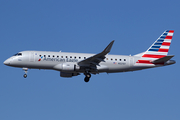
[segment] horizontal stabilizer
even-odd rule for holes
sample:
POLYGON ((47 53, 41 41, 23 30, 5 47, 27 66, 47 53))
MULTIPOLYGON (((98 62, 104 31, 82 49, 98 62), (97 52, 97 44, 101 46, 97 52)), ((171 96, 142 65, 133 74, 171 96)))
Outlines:
POLYGON ((152 63, 154 64, 163 63, 167 62, 169 60, 173 57, 175 56, 173 55, 168 55, 166 56, 153 61, 152 63))

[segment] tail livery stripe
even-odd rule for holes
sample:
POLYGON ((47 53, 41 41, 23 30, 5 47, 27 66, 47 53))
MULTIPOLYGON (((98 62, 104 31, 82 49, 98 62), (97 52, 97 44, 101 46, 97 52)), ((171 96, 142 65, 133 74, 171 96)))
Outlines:
POLYGON ((169 49, 170 46, 160 46, 160 48, 169 49))
POLYGON ((172 39, 174 31, 175 30, 166 30, 151 46, 142 56, 136 63, 149 64, 154 64, 150 61, 157 59, 167 56, 169 49, 172 39), (147 58, 146 59, 146 60, 143 59, 147 58))
POLYGON ((160 52, 168 52, 169 50, 170 49, 165 49, 161 48, 157 51, 160 52))
POLYGON ((166 30, 170 33, 174 33, 174 30, 168 30, 170 31, 166 30))
POLYGON ((139 60, 135 63, 139 63, 150 64, 154 64, 149 60, 139 60))
POLYGON ((166 56, 164 55, 155 55, 149 54, 145 54, 141 57, 143 57, 156 58, 161 58, 166 56))
POLYGON ((166 52, 166 56, 167 55, 169 48, 170 47, 164 47, 166 46, 170 46, 172 38, 174 31, 175 30, 166 30, 155 42, 148 50, 149 51, 145 51, 148 53, 149 52, 153 52, 153 51, 158 53, 159 52, 166 52))
POLYGON ((162 45, 166 46, 170 46, 171 43, 167 42, 163 42, 162 45))

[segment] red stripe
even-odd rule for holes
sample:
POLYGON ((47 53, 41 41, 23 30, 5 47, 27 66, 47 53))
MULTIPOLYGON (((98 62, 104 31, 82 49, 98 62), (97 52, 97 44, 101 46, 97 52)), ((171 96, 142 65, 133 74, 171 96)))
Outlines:
POLYGON ((166 36, 165 40, 166 39, 172 39, 172 36, 166 36))
POLYGON ((162 45, 166 46, 170 46, 171 43, 167 42, 163 42, 162 45))
POLYGON ((151 60, 139 60, 135 63, 139 63, 150 64, 154 64, 149 61, 151 60))
POLYGON ((161 48, 157 51, 160 52, 168 52, 169 49, 165 49, 161 48))
POLYGON ((145 54, 141 57, 143 57, 156 58, 161 58, 167 56, 165 55, 155 55, 149 54, 145 54))
POLYGON ((169 33, 174 33, 174 30, 170 30, 169 33))

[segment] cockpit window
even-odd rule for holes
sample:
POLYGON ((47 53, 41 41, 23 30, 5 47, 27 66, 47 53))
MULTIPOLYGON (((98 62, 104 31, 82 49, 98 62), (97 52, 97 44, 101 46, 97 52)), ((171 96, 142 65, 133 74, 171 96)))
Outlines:
POLYGON ((22 56, 22 53, 18 53, 13 56, 22 56))

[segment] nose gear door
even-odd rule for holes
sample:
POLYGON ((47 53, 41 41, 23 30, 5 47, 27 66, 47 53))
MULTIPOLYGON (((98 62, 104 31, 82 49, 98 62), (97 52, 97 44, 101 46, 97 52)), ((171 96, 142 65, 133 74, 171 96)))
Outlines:
POLYGON ((133 57, 129 57, 129 65, 132 66, 133 66, 134 62, 134 58, 133 57))

